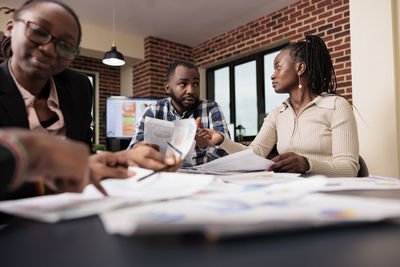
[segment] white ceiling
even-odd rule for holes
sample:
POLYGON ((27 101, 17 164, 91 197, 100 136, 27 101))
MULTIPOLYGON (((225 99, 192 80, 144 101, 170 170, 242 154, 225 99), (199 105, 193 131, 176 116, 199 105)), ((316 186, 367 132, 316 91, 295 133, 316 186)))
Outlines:
MULTIPOLYGON (((300 0, 116 0, 115 30, 124 33, 142 36, 142 37, 153 36, 183 44, 193 46, 247 23, 253 20, 267 15, 283 8, 300 0)), ((113 4, 112 0, 63 0, 76 11, 82 23, 96 26, 112 30, 112 8, 113 4)), ((10 6, 20 6, 26 0, 0 0, 0 3, 6 4, 10 6)))

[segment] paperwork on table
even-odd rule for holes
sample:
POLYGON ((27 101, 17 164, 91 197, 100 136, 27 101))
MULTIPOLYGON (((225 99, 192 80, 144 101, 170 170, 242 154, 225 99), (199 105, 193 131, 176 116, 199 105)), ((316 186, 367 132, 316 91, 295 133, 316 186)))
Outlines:
POLYGON ((129 207, 102 213, 100 217, 107 232, 111 234, 118 234, 126 236, 145 234, 155 234, 195 232, 203 233, 208 237, 214 238, 261 232, 267 232, 281 230, 289 230, 344 223, 365 222, 373 222, 389 218, 400 217, 400 200, 394 200, 311 193, 301 198, 278 202, 267 202, 260 205, 248 205, 244 203, 231 203, 223 201, 213 201, 196 198, 188 198, 165 202, 155 203, 134 207, 129 207))
POLYGON ((137 180, 152 172, 150 169, 131 168, 137 175, 125 180, 117 179, 103 180, 101 183, 110 196, 105 198, 90 184, 82 194, 66 193, 25 199, 0 202, 0 211, 19 216, 46 222, 54 222, 97 214, 101 214, 101 218, 107 231, 124 235, 169 232, 180 232, 186 230, 193 230, 224 235, 284 229, 296 229, 300 227, 310 227, 335 223, 373 221, 400 216, 400 201, 358 197, 330 195, 316 192, 352 190, 373 190, 400 189, 400 183, 398 179, 382 177, 350 178, 329 178, 322 176, 313 176, 306 178, 293 174, 266 172, 233 173, 215 176, 186 173, 158 173, 139 182, 137 180))
POLYGON ((138 183, 137 180, 153 171, 150 170, 137 168, 130 168, 137 174, 129 179, 110 179, 104 180, 100 183, 110 196, 104 197, 95 189, 93 185, 88 185, 82 194, 72 193, 67 193, 15 200, 5 201, 0 201, 0 211, 11 214, 47 222, 56 222, 61 220, 77 218, 96 214, 102 211, 123 206, 155 201, 166 200, 190 196, 206 187, 212 180, 214 176, 160 172, 138 183))
POLYGON ((242 151, 235 153, 229 155, 195 167, 199 172, 209 173, 226 173, 235 172, 242 171, 240 172, 251 171, 265 171, 269 169, 274 163, 273 161, 257 156, 251 149, 247 149, 242 151))

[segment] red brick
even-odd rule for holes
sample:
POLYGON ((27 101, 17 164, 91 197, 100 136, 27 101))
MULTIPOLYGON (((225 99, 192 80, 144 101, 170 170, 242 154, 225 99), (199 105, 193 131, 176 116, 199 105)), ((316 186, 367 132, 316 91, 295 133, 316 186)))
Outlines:
POLYGON ((296 19, 294 18, 289 20, 288 20, 284 22, 284 26, 286 26, 293 25, 296 21, 296 19))
POLYGON ((314 11, 316 9, 315 6, 310 6, 308 7, 304 9, 303 8, 303 12, 304 14, 314 11))
POLYGON ((330 0, 326 0, 317 4, 317 8, 320 8, 328 6, 331 2, 330 0))
POLYGON ((344 55, 344 52, 342 51, 338 51, 340 52, 331 53, 331 57, 333 58, 340 57, 344 55))
POLYGON ((318 19, 322 19, 328 17, 332 15, 332 11, 327 11, 329 12, 326 12, 318 16, 318 19))
POLYGON ((335 26, 342 25, 349 25, 349 18, 345 18, 340 20, 335 21, 335 26))
POLYGON ((341 75, 350 74, 351 72, 351 70, 349 69, 346 69, 338 71, 337 70, 336 75, 340 76, 338 75, 341 75))
POLYGON ((327 47, 332 47, 342 44, 343 40, 341 39, 337 40, 335 40, 331 42, 327 43, 326 42, 327 47))
POLYGON ((302 15, 302 11, 300 10, 298 11, 297 11, 291 14, 290 15, 289 17, 290 19, 297 18, 301 15, 302 15))
POLYGON ((340 45, 335 47, 335 49, 336 51, 348 49, 350 48, 350 43, 345 43, 347 44, 340 45))
POLYGON ((297 32, 302 33, 300 32, 304 32, 310 29, 310 26, 308 25, 297 29, 297 32))
POLYGON ((302 15, 296 18, 298 19, 296 20, 300 21, 305 19, 309 17, 310 17, 310 13, 307 13, 302 15))
POLYGON ((284 34, 284 36, 285 38, 296 34, 296 30, 291 30, 293 31, 290 31, 284 34))
POLYGON ((297 9, 300 10, 298 9, 302 9, 310 5, 309 1, 304 1, 304 2, 299 4, 298 6, 297 4, 297 9))
POLYGON ((327 21, 330 22, 338 20, 342 18, 342 14, 339 14, 328 18, 327 21))
POLYGON ((304 24, 307 24, 315 22, 317 19, 316 17, 311 17, 310 19, 304 20, 304 24))
POLYGON ((297 28, 303 25, 303 22, 298 22, 298 23, 291 25, 290 26, 291 29, 297 28))
POLYGON ((324 10, 326 9, 321 8, 323 9, 318 9, 312 12, 312 16, 316 16, 321 14, 326 11, 324 10))
POLYGON ((340 13, 341 13, 345 12, 349 10, 349 6, 347 5, 343 6, 340 7, 335 9, 334 12, 335 14, 340 13))
POLYGON ((340 38, 345 36, 349 36, 350 35, 350 31, 348 29, 347 31, 343 31, 336 34, 335 35, 335 39, 340 38))
POLYGON ((283 15, 287 15, 291 13, 295 12, 295 7, 290 7, 292 8, 287 8, 283 10, 283 15))

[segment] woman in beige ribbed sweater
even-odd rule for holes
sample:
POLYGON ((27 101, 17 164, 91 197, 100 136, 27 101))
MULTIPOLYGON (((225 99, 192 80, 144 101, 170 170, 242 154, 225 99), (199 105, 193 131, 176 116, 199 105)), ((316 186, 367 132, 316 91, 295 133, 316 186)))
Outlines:
POLYGON ((234 153, 249 148, 258 155, 266 158, 276 143, 279 155, 272 159, 275 163, 271 169, 276 172, 315 173, 336 176, 356 176, 359 169, 359 149, 357 128, 352 108, 345 98, 335 95, 336 87, 336 78, 330 55, 323 40, 317 36, 306 36, 306 41, 294 43, 285 48, 274 60, 274 67, 275 71, 271 77, 273 87, 277 93, 287 93, 291 96, 280 106, 271 111, 265 120, 260 131, 249 147, 234 142, 220 133, 207 129, 200 129, 197 134, 203 138, 196 144, 201 147, 216 145, 230 153, 234 153))

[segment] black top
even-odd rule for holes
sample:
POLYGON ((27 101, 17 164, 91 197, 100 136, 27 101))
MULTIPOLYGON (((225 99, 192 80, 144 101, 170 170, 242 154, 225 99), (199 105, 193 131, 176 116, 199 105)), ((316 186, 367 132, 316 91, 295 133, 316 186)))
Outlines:
MULTIPOLYGON (((84 75, 78 72, 68 69, 53 77, 58 95, 60 109, 64 117, 66 129, 66 134, 68 138, 86 143, 91 150, 92 145, 91 139, 93 133, 90 126, 92 119, 91 115, 93 88, 88 78, 84 75)), ((7 127, 17 127, 29 129, 29 124, 28 117, 24 101, 9 71, 8 60, 0 64, 0 128, 7 127)), ((27 184, 4 198, 15 198, 32 196, 36 191, 32 185, 27 184)), ((11 164, 5 164, 5 167, 1 169, 1 174, 0 191, 5 189, 3 183, 11 178, 9 175, 13 173, 15 166, 11 164)), ((45 122, 46 126, 53 121, 45 122)))

